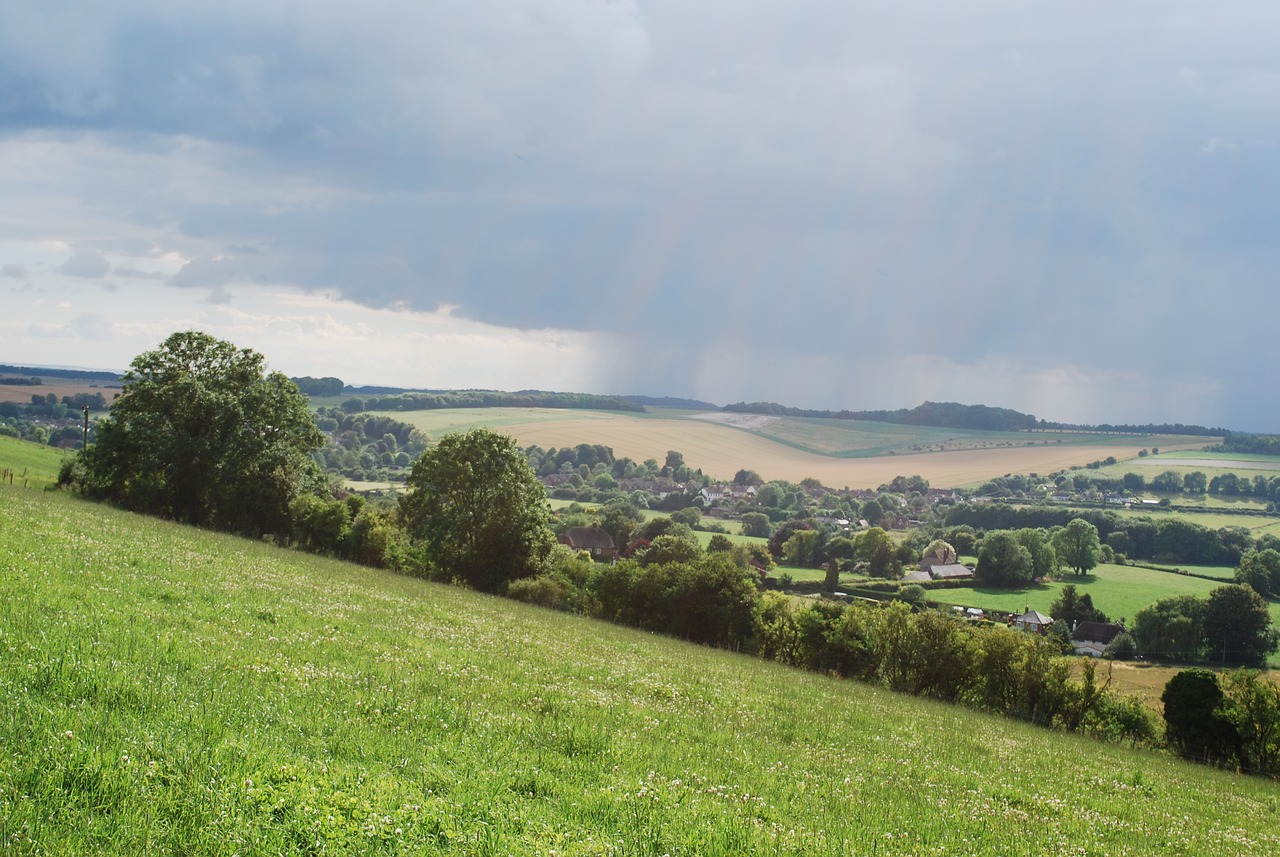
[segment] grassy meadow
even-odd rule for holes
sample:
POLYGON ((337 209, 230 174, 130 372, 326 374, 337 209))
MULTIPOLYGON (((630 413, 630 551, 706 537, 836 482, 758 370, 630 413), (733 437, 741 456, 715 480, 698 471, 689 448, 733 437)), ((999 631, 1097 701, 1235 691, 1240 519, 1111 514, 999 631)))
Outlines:
POLYGON ((611 446, 618 456, 662 461, 668 449, 680 451, 688 464, 720 479, 731 479, 739 469, 755 469, 763 478, 798 481, 811 476, 832 487, 874 488, 900 475, 923 475, 935 487, 971 486, 1003 473, 1047 473, 1107 458, 1132 459, 1143 446, 1200 448, 1213 439, 1169 436, 1106 435, 1063 432, 980 432, 837 420, 821 420, 653 408, 646 414, 598 411, 521 408, 489 408, 384 413, 414 425, 433 437, 478 426, 487 426, 514 436, 523 445, 536 444, 545 448, 595 443, 611 446))
POLYGON ((1129 620, 1142 608, 1162 598, 1182 594, 1192 594, 1202 597, 1224 582, 1138 567, 1102 564, 1083 577, 1068 573, 1061 580, 1041 583, 1022 589, 1008 589, 974 586, 943 589, 932 592, 939 600, 1005 612, 1021 613, 1027 607, 1047 614, 1051 605, 1065 585, 1075 585, 1082 593, 1089 593, 1095 606, 1114 619, 1125 618, 1129 620))
MULTIPOLYGON (((8 471, 12 472, 12 482, 13 486, 44 487, 55 483, 63 460, 68 453, 62 450, 20 440, 15 438, 0 436, 0 472, 8 471)), ((11 481, 6 477, 4 481, 7 485, 11 481)))
POLYGON ((51 493, 2 487, 0 502, 0 854, 614 854, 1172 854, 1255 855, 1280 851, 1280 792, 1270 783, 923 701, 502 600, 132 516, 51 493))

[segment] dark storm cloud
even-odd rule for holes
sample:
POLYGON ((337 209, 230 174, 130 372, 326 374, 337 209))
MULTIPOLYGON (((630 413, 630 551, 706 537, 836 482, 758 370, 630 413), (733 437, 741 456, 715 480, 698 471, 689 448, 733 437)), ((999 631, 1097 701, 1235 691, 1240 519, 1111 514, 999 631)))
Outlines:
MULTIPOLYGON (((1005 0, 948 6, 931 3, 376 3, 361 7, 273 3, 10 4, 0 18, 0 130, 41 166, 0 172, 0 187, 31 201, 32 214, 6 228, 87 248, 133 240, 149 258, 180 257, 168 281, 225 304, 238 284, 275 284, 331 292, 371 306, 456 307, 460 315, 506 326, 604 331, 632 356, 617 361, 616 389, 795 401, 816 406, 912 406, 924 394, 1026 408, 1047 376, 1091 393, 1093 413, 1040 415, 1100 419, 1132 404, 1145 376, 1153 419, 1260 423, 1273 418, 1251 392, 1280 380, 1255 347, 1271 335, 1267 307, 1278 253, 1272 236, 1279 175, 1280 65, 1272 45, 1280 14, 1272 3, 1239 3, 1228 13, 1192 2, 1081 3, 1031 7, 1005 0), (1190 375, 1188 406, 1206 413, 1177 413, 1177 389, 1190 375), (991 377, 995 389, 973 391, 967 378, 991 377), (1146 375, 1104 386, 1136 366, 1146 375)), ((110 269, 82 250, 64 272, 110 269)), ((125 279, 156 268, 131 263, 116 270, 125 279)))

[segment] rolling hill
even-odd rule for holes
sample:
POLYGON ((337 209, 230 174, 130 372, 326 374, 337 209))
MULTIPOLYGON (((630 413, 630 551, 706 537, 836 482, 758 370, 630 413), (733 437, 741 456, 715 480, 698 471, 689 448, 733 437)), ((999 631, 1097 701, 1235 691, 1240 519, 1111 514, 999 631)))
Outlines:
POLYGON ((702 854, 1260 854, 1280 851, 1275 787, 1266 782, 924 701, 493 598, 146 519, 46 492, 0 487, 0 852, 7 854, 702 854))

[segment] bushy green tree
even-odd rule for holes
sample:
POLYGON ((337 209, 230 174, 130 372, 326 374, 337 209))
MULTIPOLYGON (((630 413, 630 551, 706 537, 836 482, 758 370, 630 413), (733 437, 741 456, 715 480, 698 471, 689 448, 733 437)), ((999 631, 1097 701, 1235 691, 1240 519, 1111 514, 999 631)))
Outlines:
POLYGON ((1256 591, 1247 586, 1234 584, 1215 588, 1209 594, 1204 608, 1203 631, 1209 658, 1215 662, 1258 666, 1265 662, 1267 655, 1276 650, 1280 637, 1272 626, 1267 603, 1256 591))
POLYGON ((1203 651, 1203 628, 1205 601, 1193 595, 1185 594, 1162 599, 1138 611, 1133 620, 1131 631, 1144 657, 1165 660, 1194 661, 1199 659, 1203 651))
POLYGON ((741 515, 740 522, 743 535, 767 538, 771 535, 771 523, 767 515, 757 512, 748 512, 741 515))
POLYGON ((989 534, 983 539, 975 572, 975 578, 979 583, 992 586, 1013 587, 1024 585, 1032 580, 1033 566, 1031 553, 1021 545, 1013 533, 1006 531, 998 531, 989 534))
POLYGON ((1041 579, 1050 575, 1056 570, 1057 562, 1057 555, 1048 532, 1039 528, 1023 528, 1015 531, 1015 536, 1020 544, 1028 550, 1032 564, 1032 575, 1034 579, 1041 579))
POLYGON ((1233 724, 1240 739, 1241 763, 1246 770, 1274 776, 1280 774, 1280 685, 1254 670, 1239 669, 1225 673, 1220 682, 1224 694, 1232 704, 1227 713, 1233 724))
POLYGON ((266 373, 263 355, 195 330, 171 334, 159 348, 137 356, 123 378, 123 390, 97 428, 97 442, 84 452, 86 492, 135 511, 255 536, 271 532, 285 537, 290 531, 290 503, 299 495, 319 487, 322 478, 310 454, 324 441, 298 387, 280 372, 266 373))
POLYGON ((1200 761, 1212 763, 1228 762, 1236 757, 1240 738, 1225 710, 1226 700, 1215 673, 1202 667, 1177 672, 1166 685, 1161 697, 1164 709, 1166 743, 1180 755, 1200 761))
POLYGON ((1100 541, 1097 526, 1081 518, 1075 518, 1054 534, 1053 546, 1059 560, 1069 567, 1075 570, 1078 575, 1084 575, 1098 564, 1100 553, 1100 541))
POLYGON ((1280 595, 1280 551, 1272 549, 1246 551, 1241 557, 1239 566, 1235 574, 1235 582, 1249 586, 1265 598, 1280 595))
POLYGON ((535 575, 553 545, 544 490, 513 439, 483 427, 462 433, 447 435, 417 459, 406 482, 410 490, 401 500, 401 513, 407 533, 424 549, 426 559, 436 576, 456 580, 483 591, 503 591, 510 581, 535 575))
POLYGON ((890 535, 884 530, 878 527, 872 527, 858 535, 855 541, 855 551, 858 559, 868 564, 868 572, 872 577, 893 579, 901 576, 902 570, 897 555, 897 546, 890 535))
POLYGON ((783 556, 787 564, 796 566, 809 567, 815 567, 821 563, 823 559, 822 544, 823 540, 821 531, 815 530, 798 530, 789 538, 783 546, 783 556))

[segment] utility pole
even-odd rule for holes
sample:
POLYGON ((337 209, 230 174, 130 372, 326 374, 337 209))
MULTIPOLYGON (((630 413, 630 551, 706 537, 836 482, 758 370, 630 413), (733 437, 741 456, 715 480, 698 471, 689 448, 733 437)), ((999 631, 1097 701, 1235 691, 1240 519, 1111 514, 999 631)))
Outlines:
POLYGON ((89 426, 89 407, 86 403, 83 407, 83 444, 82 449, 87 450, 89 426))

